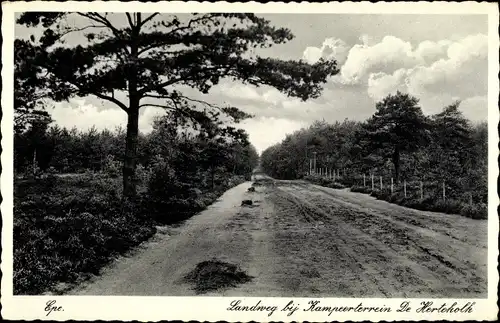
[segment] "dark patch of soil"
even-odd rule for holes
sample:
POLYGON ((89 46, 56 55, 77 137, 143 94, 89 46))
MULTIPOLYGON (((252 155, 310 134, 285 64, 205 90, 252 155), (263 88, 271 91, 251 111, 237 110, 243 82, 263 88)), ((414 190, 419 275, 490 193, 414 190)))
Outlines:
POLYGON ((185 281, 194 285, 194 289, 198 295, 199 294, 230 287, 235 287, 239 284, 242 284, 250 281, 252 277, 248 275, 243 271, 241 271, 237 265, 221 261, 216 259, 201 262, 197 264, 194 270, 189 273, 184 277, 185 281))
POLYGON ((251 206, 253 203, 253 201, 251 200, 244 200, 241 202, 241 206, 251 206))

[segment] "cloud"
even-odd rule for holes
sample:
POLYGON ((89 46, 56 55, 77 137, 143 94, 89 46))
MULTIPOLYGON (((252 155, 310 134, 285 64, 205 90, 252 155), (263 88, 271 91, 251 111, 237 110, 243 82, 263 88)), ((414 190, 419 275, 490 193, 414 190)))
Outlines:
POLYGON ((428 63, 433 62, 439 59, 446 57, 447 53, 447 48, 451 45, 451 41, 447 40, 443 40, 436 42, 426 40, 420 43, 415 50, 415 56, 422 58, 424 62, 428 63))
POLYGON ((409 67, 398 69, 392 72, 380 71, 368 73, 368 95, 376 101, 390 93, 394 93, 398 90, 406 92, 428 101, 430 96, 438 99, 451 97, 464 100, 468 98, 485 95, 487 90, 487 36, 479 34, 469 36, 454 42, 445 40, 438 42, 424 42, 419 44, 414 52, 408 55, 416 58, 419 63, 409 67), (435 61, 429 62, 432 57, 435 61))
POLYGON ((487 120, 488 116, 488 101, 487 96, 477 96, 469 98, 462 101, 460 105, 460 109, 469 120, 476 121, 483 121, 487 120))
POLYGON ((482 95, 486 93, 487 89, 487 63, 488 41, 486 35, 473 35, 456 42, 450 42, 447 48, 447 56, 438 60, 427 66, 418 66, 409 72, 409 90, 416 94, 424 95, 427 93, 454 93, 463 99, 474 96, 482 95))
POLYGON ((393 36, 385 36, 381 42, 371 45, 366 44, 367 40, 362 44, 356 44, 350 49, 345 63, 341 68, 341 72, 342 80, 347 84, 352 83, 365 82, 371 73, 376 72, 391 73, 401 68, 415 66, 420 62, 418 57, 414 55, 411 44, 393 36))
MULTIPOLYGON (((125 112, 117 108, 104 108, 93 104, 89 101, 85 99, 72 99, 67 103, 55 103, 53 107, 48 110, 56 124, 63 127, 70 128, 76 127, 77 129, 84 130, 94 127, 99 130, 108 129, 113 129, 117 127, 126 127, 127 117, 125 112)), ((152 124, 155 117, 166 113, 162 108, 153 108, 149 107, 143 109, 139 118, 139 130, 144 133, 149 133, 152 129, 152 124)))
POLYGON ((346 58, 347 58, 348 48, 347 44, 342 40, 337 38, 326 38, 322 43, 321 47, 317 47, 311 46, 306 48, 303 53, 303 57, 307 62, 312 63, 316 63, 320 58, 331 59, 335 59, 340 65, 344 63, 346 58))
POLYGON ((368 87, 367 89, 368 95, 374 99, 375 101, 379 101, 390 93, 393 93, 397 91, 407 92, 407 87, 406 83, 408 75, 407 70, 403 69, 399 69, 392 74, 388 74, 381 72, 374 73, 370 74, 367 83, 368 87))
POLYGON ((284 139, 286 135, 291 133, 304 127, 308 124, 304 122, 296 121, 283 118, 267 117, 259 117, 257 118, 245 120, 240 126, 241 128, 246 130, 249 134, 250 140, 259 153, 268 147, 279 142, 284 139))

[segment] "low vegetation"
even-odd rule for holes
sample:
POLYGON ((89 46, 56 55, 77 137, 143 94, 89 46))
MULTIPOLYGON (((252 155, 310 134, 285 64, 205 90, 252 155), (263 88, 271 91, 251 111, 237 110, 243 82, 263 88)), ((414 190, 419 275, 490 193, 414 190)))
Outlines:
POLYGON ((456 199, 448 199, 436 198, 434 194, 425 194, 423 198, 413 195, 408 195, 405 197, 404 192, 391 192, 389 188, 381 189, 372 189, 368 187, 358 186, 351 187, 351 191, 369 194, 381 200, 400 205, 424 211, 431 211, 454 214, 458 214, 475 219, 487 219, 488 213, 487 208, 487 204, 483 203, 477 203, 473 204, 464 202, 456 199))

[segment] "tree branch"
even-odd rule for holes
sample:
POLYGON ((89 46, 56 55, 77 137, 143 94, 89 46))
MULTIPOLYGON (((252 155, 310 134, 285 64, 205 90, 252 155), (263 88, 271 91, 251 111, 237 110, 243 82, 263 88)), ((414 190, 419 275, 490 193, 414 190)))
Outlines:
POLYGON ((128 107, 120 101, 113 97, 101 94, 101 93, 94 92, 90 93, 100 98, 111 102, 116 104, 117 105, 123 110, 127 112, 128 112, 128 107))
POLYGON ((147 103, 149 104, 143 104, 139 105, 139 108, 146 107, 158 107, 166 109, 177 109, 170 106, 158 104, 151 104, 147 103))
MULTIPOLYGON (((201 100, 189 98, 189 97, 181 95, 177 95, 175 99, 183 99, 187 101, 199 103, 215 109, 221 109, 217 105, 201 100)), ((146 94, 142 97, 145 98, 149 98, 164 99, 168 99, 174 101, 174 100, 171 96, 165 95, 146 94)))
POLYGON ((108 28, 107 26, 103 25, 100 26, 96 25, 89 25, 81 28, 71 29, 63 33, 59 36, 59 40, 60 39, 65 36, 73 32, 76 32, 85 30, 91 28, 108 28))
MULTIPOLYGON (((180 26, 171 30, 165 34, 167 36, 171 34, 182 30, 186 30, 190 28, 192 24, 201 21, 208 19, 208 20, 212 20, 213 16, 203 16, 198 18, 192 19, 191 18, 187 24, 188 25, 180 26)), ((164 46, 167 42, 159 42, 161 43, 151 45, 143 49, 138 53, 139 55, 151 49, 160 47, 164 46)), ((144 20, 147 21, 148 19, 144 20)), ((156 14, 151 15, 153 16, 154 15, 156 14)))
MULTIPOLYGON (((196 79, 196 75, 190 75, 188 76, 180 77, 176 78, 160 83, 144 88, 140 89, 139 92, 142 95, 150 91, 155 91, 153 90, 162 88, 184 81, 192 80, 196 79)), ((212 71, 215 71, 219 69, 223 69, 225 67, 223 66, 211 66, 213 67, 209 67, 196 71, 197 75, 212 71)), ((226 72, 225 72, 218 76, 227 76, 224 74, 228 74, 226 69, 226 72)))
MULTIPOLYGON (((98 13, 91 13, 93 12, 87 13, 77 12, 76 14, 87 18, 91 20, 96 22, 101 23, 110 29, 115 36, 119 39, 123 41, 124 40, 121 36, 120 32, 107 18, 103 16, 98 13)), ((127 55, 128 53, 126 46, 121 46, 127 55)))
POLYGON ((194 99, 184 96, 180 95, 179 98, 192 102, 200 103, 212 108, 216 109, 220 109, 220 107, 214 104, 212 104, 208 102, 202 100, 194 99))
POLYGON ((151 20, 160 13, 157 12, 150 15, 150 16, 145 19, 144 19, 140 25, 140 27, 141 27, 147 23, 147 22, 151 20))
POLYGON ((167 81, 157 84, 156 85, 147 87, 140 90, 139 91, 140 94, 143 95, 148 92, 153 90, 163 88, 170 85, 193 78, 194 77, 188 78, 190 77, 178 77, 180 78, 171 79, 167 81))
POLYGON ((125 13, 130 26, 131 30, 133 30, 135 26, 132 20, 132 18, 130 14, 130 13, 127 12, 125 13))

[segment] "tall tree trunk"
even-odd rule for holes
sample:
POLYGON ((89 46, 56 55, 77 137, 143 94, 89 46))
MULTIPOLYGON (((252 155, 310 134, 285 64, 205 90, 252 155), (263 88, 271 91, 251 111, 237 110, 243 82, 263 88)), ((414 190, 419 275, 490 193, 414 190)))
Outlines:
POLYGON ((212 191, 216 190, 215 189, 215 169, 213 165, 212 164, 211 171, 211 183, 212 191))
POLYGON ((140 99, 138 92, 138 78, 136 66, 138 55, 138 47, 137 42, 140 30, 141 17, 139 13, 134 15, 137 25, 131 27, 130 57, 131 61, 128 67, 128 82, 129 106, 127 111, 128 115, 127 125, 126 142, 125 155, 123 167, 123 194, 126 199, 136 197, 136 172, 137 152, 138 130, 139 109, 140 99))
POLYGON ((395 178, 396 182, 399 182, 400 172, 400 152, 399 147, 396 146, 393 153, 392 160, 395 170, 395 178))
POLYGON ((128 198, 136 196, 136 178, 135 174, 137 158, 138 127, 139 111, 138 107, 135 109, 130 109, 128 112, 128 117, 126 138, 126 142, 125 155, 123 167, 123 191, 124 197, 128 198))

